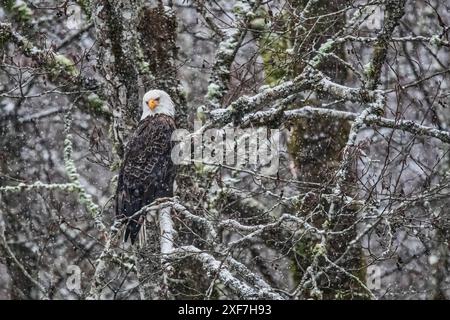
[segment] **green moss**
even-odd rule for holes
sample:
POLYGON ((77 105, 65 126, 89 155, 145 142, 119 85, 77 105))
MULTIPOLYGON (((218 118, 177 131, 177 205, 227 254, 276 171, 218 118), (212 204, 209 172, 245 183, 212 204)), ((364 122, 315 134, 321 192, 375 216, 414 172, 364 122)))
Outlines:
POLYGON ((241 15, 246 14, 251 12, 248 4, 247 3, 243 3, 243 1, 237 1, 234 7, 233 8, 233 13, 241 15))
POLYGON ((373 54, 374 60, 368 64, 366 66, 364 71, 366 76, 368 79, 372 79, 376 77, 377 69, 382 67, 381 66, 382 62, 380 62, 378 57, 382 57, 383 55, 384 47, 381 45, 376 45, 373 50, 373 54))
POLYGON ((71 59, 61 54, 55 54, 53 63, 50 63, 49 67, 52 74, 56 76, 57 75, 61 73, 65 73, 73 77, 77 77, 79 74, 79 72, 74 63, 71 59))
POLYGON ((290 43, 287 38, 280 37, 275 34, 270 34, 263 37, 260 41, 262 48, 261 56, 262 56, 266 78, 266 83, 272 86, 278 84, 281 79, 285 76, 287 72, 287 68, 285 66, 289 53, 290 43))
POLYGON ((146 61, 142 47, 138 45, 136 45, 135 48, 137 55, 138 65, 138 69, 140 73, 144 74, 150 74, 150 64, 146 61))
POLYGON ((145 72, 150 72, 149 63, 145 61, 144 61, 140 63, 139 67, 140 71, 144 73, 145 72))
POLYGON ((15 4, 17 2, 14 0, 3 0, 0 2, 2 6, 2 7, 6 9, 6 10, 10 12, 15 4))
POLYGON ((254 30, 261 31, 265 30, 266 26, 266 19, 263 17, 258 17, 256 18, 251 20, 249 24, 251 29, 254 30))
POLYGON ((364 70, 364 74, 365 74, 367 78, 371 78, 375 75, 375 71, 372 63, 369 62, 365 67, 364 70))
POLYGON ((325 53, 329 52, 333 49, 334 43, 335 42, 331 39, 329 39, 323 44, 322 44, 319 50, 320 53, 325 53))
POLYGON ((114 171, 119 170, 120 166, 121 166, 121 162, 119 161, 116 161, 112 162, 109 169, 113 172, 114 171))
POLYGON ((89 0, 78 0, 77 3, 85 14, 90 18, 91 16, 91 5, 89 0))
POLYGON ((218 85, 214 83, 210 83, 208 87, 207 96, 206 94, 207 99, 211 100, 215 98, 220 97, 221 93, 221 87, 218 85))
POLYGON ((204 122, 207 120, 206 113, 206 107, 203 105, 202 105, 198 107, 196 111, 196 116, 199 121, 204 122))
POLYGON ((185 90, 184 89, 180 84, 178 87, 178 94, 181 99, 185 101, 187 101, 188 95, 187 91, 185 90))
MULTIPOLYGON (((264 72, 266 77, 265 81, 267 85, 272 86, 278 84, 286 75, 288 71, 286 64, 286 62, 290 60, 290 53, 292 46, 291 42, 288 37, 284 36, 283 27, 279 26, 277 28, 281 33, 273 30, 273 28, 267 28, 267 20, 269 16, 266 10, 261 7, 256 12, 254 17, 250 22, 250 26, 255 32, 254 34, 259 43, 260 53, 263 60, 264 72)), ((280 16, 280 21, 285 20, 286 23, 290 20, 287 15, 280 16)))
POLYGON ((319 243, 315 245, 312 252, 313 252, 314 255, 322 256, 326 254, 326 247, 323 245, 319 243))
POLYGON ((441 38, 437 35, 433 35, 430 39, 429 43, 433 46, 438 47, 438 48, 442 46, 442 42, 441 38))
POLYGON ((16 19, 21 22, 28 22, 32 19, 33 13, 33 12, 24 1, 17 1, 9 8, 11 8, 11 12, 14 14, 16 19))
POLYGON ((312 61, 313 66, 318 66, 326 57, 327 53, 329 53, 333 50, 334 46, 334 41, 330 39, 329 39, 324 43, 322 44, 317 53, 317 54, 312 61))
POLYGON ((28 55, 32 53, 33 45, 30 41, 26 40, 24 40, 22 45, 21 48, 26 56, 27 55, 28 55))
POLYGON ((102 112, 105 106, 105 102, 96 94, 92 93, 88 96, 87 100, 88 98, 89 107, 95 111, 102 112))
POLYGON ((313 255, 313 250, 312 252, 313 244, 305 239, 301 239, 294 248, 295 252, 293 253, 299 258, 290 260, 292 261, 290 266, 290 270, 293 276, 293 280, 298 284, 301 280, 303 275, 302 268, 305 268, 312 263, 311 259, 313 255), (301 265, 300 267, 299 262, 301 265))
POLYGON ((2 48, 8 41, 10 37, 10 32, 9 28, 5 25, 0 25, 0 48, 2 48))

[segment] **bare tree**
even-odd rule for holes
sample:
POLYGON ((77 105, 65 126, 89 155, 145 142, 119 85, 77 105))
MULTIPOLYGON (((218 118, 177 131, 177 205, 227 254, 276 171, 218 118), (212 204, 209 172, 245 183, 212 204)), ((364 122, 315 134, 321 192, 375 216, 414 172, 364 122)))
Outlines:
POLYGON ((146 1, 142 0, 38 1, 7 0, 1 2, 0 47, 2 54, 0 65, 0 297, 12 299, 311 299, 449 299, 449 149, 450 139, 448 107, 450 84, 449 1, 343 0, 330 2, 321 0, 146 1), (124 246, 121 237, 124 221, 114 219, 114 193, 125 146, 140 118, 142 94, 155 87, 169 93, 177 106, 178 144, 187 157, 178 166, 176 197, 158 199, 135 214, 147 216, 145 246, 124 246))

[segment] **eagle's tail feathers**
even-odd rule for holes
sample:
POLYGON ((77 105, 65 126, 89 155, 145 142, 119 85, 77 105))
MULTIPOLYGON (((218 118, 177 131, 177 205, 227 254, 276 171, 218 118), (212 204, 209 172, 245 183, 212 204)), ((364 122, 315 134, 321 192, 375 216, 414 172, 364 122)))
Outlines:
MULTIPOLYGON (((124 234, 124 240, 122 241, 127 242, 129 237, 132 230, 131 224, 130 223, 126 226, 124 234)), ((132 240, 132 236, 131 239, 132 243, 133 242, 132 240)))
POLYGON ((128 224, 125 239, 126 242, 129 236, 131 240, 132 245, 133 244, 138 240, 138 244, 141 248, 145 243, 146 242, 145 227, 145 218, 144 216, 140 216, 137 221, 130 221, 128 224))
POLYGON ((146 238, 146 226, 145 222, 144 222, 141 227, 138 233, 138 245, 140 248, 144 247, 145 244, 147 239, 146 238))

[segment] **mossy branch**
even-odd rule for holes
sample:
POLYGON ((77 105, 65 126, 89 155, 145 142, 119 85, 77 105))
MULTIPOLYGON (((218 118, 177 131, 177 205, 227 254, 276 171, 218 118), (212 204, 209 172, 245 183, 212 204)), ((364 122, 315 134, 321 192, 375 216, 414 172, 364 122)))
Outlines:
POLYGON ((75 163, 72 157, 73 150, 72 139, 72 135, 69 133, 72 121, 71 114, 69 110, 65 116, 64 120, 65 128, 64 153, 64 166, 70 182, 74 185, 74 190, 78 195, 80 203, 84 205, 86 209, 93 219, 96 227, 100 231, 105 231, 106 228, 101 219, 101 211, 98 205, 93 202, 92 198, 82 186, 80 182, 79 175, 76 168, 75 163))

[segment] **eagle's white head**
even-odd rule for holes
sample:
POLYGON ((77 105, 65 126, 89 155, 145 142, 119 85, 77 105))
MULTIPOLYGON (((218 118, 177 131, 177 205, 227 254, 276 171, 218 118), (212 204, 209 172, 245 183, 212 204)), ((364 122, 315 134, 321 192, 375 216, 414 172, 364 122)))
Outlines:
POLYGON ((164 114, 174 118, 175 114, 175 109, 173 101, 170 97, 165 91, 161 90, 149 90, 143 97, 142 105, 143 109, 141 120, 142 120, 149 116, 152 116, 158 114, 164 114))

